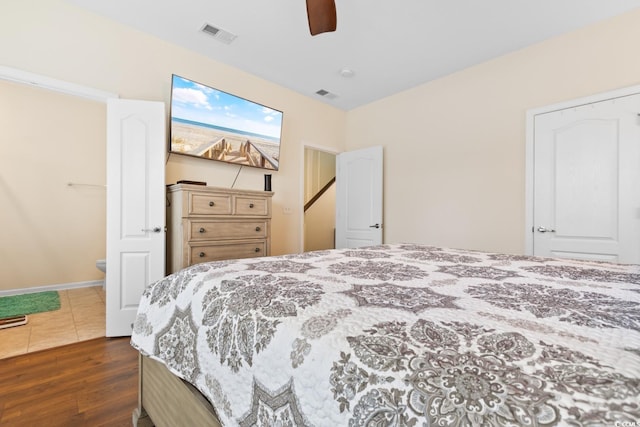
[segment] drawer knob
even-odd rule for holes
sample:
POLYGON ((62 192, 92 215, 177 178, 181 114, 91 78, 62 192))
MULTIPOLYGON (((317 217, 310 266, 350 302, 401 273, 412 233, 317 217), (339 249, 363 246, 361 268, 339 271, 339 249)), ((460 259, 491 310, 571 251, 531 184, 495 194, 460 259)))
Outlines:
POLYGON ((260 248, 256 247, 255 250, 256 253, 260 252, 260 248))
POLYGON ((257 232, 261 231, 261 227, 257 226, 255 229, 256 233, 257 232))
POLYGON ((206 231, 205 228, 201 227, 199 230, 200 233, 204 233, 206 231))
POLYGON ((250 203, 249 206, 249 208, 254 208, 254 204, 252 203, 250 203))
POLYGON ((213 207, 215 203, 212 201, 210 201, 209 204, 210 207, 213 207))
POLYGON ((200 252, 199 255, 200 258, 205 257, 205 253, 204 252, 200 252))

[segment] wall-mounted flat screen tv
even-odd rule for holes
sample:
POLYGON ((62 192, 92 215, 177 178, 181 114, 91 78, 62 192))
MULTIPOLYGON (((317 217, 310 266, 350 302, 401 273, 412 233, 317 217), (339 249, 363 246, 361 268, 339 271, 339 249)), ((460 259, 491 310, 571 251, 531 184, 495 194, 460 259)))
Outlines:
POLYGON ((176 75, 172 75, 172 84, 170 114, 171 118, 170 131, 169 152, 184 155, 273 170, 279 170, 280 145, 283 116, 282 112, 248 100, 176 75))

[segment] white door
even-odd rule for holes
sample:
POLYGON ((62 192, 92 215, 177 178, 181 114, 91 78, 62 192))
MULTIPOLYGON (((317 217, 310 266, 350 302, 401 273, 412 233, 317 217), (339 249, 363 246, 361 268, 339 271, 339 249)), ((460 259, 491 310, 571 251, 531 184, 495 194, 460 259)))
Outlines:
POLYGON ((130 336, 142 291, 147 285, 165 276, 165 180, 164 175, 165 145, 165 116, 163 103, 118 99, 108 101, 107 108, 107 244, 106 301, 106 336, 130 336))
POLYGON ((636 94, 547 113, 535 115, 533 245, 535 255, 612 261, 624 263, 640 263, 640 94, 636 94))
POLYGON ((378 245, 382 243, 383 207, 383 150, 381 146, 341 153, 336 157, 336 248, 353 248, 367 246, 378 245))

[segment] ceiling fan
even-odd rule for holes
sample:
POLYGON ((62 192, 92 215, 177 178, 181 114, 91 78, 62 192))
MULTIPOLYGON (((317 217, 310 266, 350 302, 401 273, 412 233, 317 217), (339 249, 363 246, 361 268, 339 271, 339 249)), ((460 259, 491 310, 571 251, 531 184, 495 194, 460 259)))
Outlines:
POLYGON ((336 30, 337 21, 335 4, 335 0, 306 0, 307 11, 310 33, 313 36, 326 32, 331 32, 336 30))

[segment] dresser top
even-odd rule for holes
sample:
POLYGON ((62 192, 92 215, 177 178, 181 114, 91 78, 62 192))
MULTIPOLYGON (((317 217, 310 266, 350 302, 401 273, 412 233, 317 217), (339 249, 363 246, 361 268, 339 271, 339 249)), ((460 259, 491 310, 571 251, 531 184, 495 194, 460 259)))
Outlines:
POLYGON ((270 191, 249 190, 218 187, 198 185, 192 184, 175 184, 167 186, 167 192, 186 191, 192 191, 216 193, 233 194, 252 195, 265 197, 269 197, 273 196, 274 192, 270 191))

